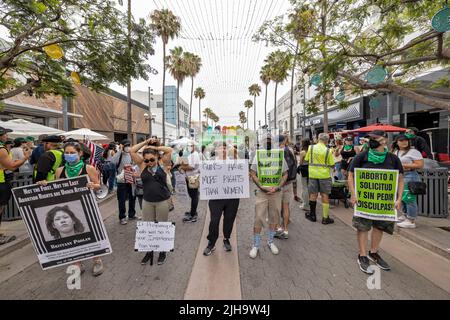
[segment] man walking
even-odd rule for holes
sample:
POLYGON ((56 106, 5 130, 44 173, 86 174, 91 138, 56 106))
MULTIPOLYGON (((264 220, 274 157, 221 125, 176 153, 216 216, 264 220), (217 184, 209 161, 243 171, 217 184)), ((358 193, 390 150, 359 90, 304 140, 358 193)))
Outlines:
POLYGON ((135 206, 135 200, 136 198, 133 194, 132 188, 132 184, 125 182, 125 170, 130 167, 131 167, 133 162, 131 158, 130 152, 131 146, 131 140, 125 139, 121 141, 118 152, 111 158, 111 162, 116 166, 117 173, 117 197, 119 209, 119 216, 120 224, 125 225, 127 224, 126 213, 126 199, 129 202, 128 207, 128 219, 133 220, 137 219, 136 215, 135 206))
POLYGON ((44 148, 45 152, 40 156, 35 166, 34 171, 34 183, 40 183, 44 184, 47 182, 54 181, 56 177, 55 178, 55 173, 58 168, 62 165, 63 159, 63 152, 61 149, 62 137, 54 135, 48 136, 41 141, 44 143, 44 148))
POLYGON ((312 222, 316 222, 316 210, 318 194, 320 193, 322 201, 323 216, 322 220, 322 224, 330 224, 335 223, 333 219, 329 217, 329 196, 332 187, 331 170, 334 166, 334 161, 331 150, 327 146, 329 139, 328 133, 320 133, 318 137, 318 144, 310 146, 304 159, 309 163, 309 182, 308 186, 310 211, 305 213, 305 217, 312 222))

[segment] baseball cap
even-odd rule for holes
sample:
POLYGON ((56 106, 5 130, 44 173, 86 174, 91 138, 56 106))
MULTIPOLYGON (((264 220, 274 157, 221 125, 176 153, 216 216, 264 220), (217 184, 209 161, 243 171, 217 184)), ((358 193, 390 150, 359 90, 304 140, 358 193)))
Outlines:
POLYGON ((375 138, 386 137, 386 135, 385 131, 379 130, 375 130, 371 132, 368 134, 368 138, 369 137, 375 138))
POLYGON ((13 130, 2 127, 0 127, 0 135, 4 135, 5 134, 13 131, 13 130))
POLYGON ((125 146, 129 146, 131 145, 131 141, 128 139, 123 139, 120 144, 124 145, 125 146))
POLYGON ((399 134, 395 139, 395 141, 404 140, 409 140, 409 138, 404 134, 399 134))
POLYGON ((50 135, 42 139, 42 142, 44 142, 59 143, 63 141, 63 140, 60 136, 54 135, 50 135))
POLYGON ((26 143, 27 142, 25 138, 21 137, 17 138, 14 139, 14 144, 19 145, 23 143, 26 143))
POLYGON ((8 141, 5 141, 4 145, 12 145, 15 143, 11 140, 6 140, 8 141))
POLYGON ((349 136, 348 136, 343 140, 349 141, 353 141, 353 137, 349 136))
POLYGON ((25 136, 25 140, 28 142, 34 142, 35 140, 35 138, 31 136, 27 136, 26 138, 25 136))

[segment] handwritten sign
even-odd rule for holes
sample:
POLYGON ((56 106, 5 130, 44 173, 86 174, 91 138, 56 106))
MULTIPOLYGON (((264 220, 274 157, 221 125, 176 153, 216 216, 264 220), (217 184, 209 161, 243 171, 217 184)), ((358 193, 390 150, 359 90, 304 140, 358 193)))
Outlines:
POLYGON ((161 252, 168 252, 174 250, 175 231, 175 224, 171 222, 160 222, 138 221, 137 225, 135 243, 135 250, 141 252, 148 252, 152 251, 161 252))
POLYGON ((202 162, 200 168, 200 200, 228 199, 249 198, 249 183, 248 160, 242 160, 211 160, 202 162))

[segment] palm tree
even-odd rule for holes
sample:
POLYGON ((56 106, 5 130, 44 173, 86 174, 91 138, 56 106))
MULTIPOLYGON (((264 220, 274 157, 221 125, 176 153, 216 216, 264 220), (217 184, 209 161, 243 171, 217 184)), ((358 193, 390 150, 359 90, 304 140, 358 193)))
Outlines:
POLYGON ((282 50, 277 50, 271 53, 267 57, 264 62, 269 66, 269 76, 271 80, 275 82, 274 112, 274 129, 278 128, 277 127, 277 121, 276 117, 277 113, 276 107, 277 99, 277 92, 278 84, 286 80, 289 74, 288 71, 290 68, 292 55, 290 53, 281 51, 282 50))
POLYGON ((203 114, 206 118, 207 124, 207 126, 209 126, 209 122, 208 120, 210 119, 213 112, 212 112, 211 108, 207 107, 209 108, 205 108, 203 112, 203 114))
POLYGON ((189 128, 191 127, 192 111, 193 89, 194 91, 194 78, 199 72, 202 65, 200 57, 194 54, 189 52, 185 52, 183 56, 185 63, 187 74, 191 79, 191 93, 189 111, 189 128))
POLYGON ((250 95, 254 97, 254 103, 253 101, 254 111, 254 130, 256 133, 256 97, 260 95, 261 89, 261 87, 256 83, 254 84, 253 84, 248 88, 249 92, 250 95))
MULTIPOLYGON (((246 100, 244 103, 244 107, 247 108, 247 120, 250 118, 248 116, 249 110, 249 109, 253 107, 253 102, 250 100, 246 100)), ((249 129, 249 125, 248 120, 247 123, 247 130, 249 129)))
POLYGON ((267 98, 268 86, 270 82, 270 76, 269 71, 270 71, 269 67, 265 65, 265 66, 262 67, 260 73, 260 79, 265 85, 265 103, 264 108, 265 120, 265 124, 267 127, 267 98))
POLYGON ((179 136, 180 132, 179 104, 179 95, 180 87, 184 81, 184 79, 188 76, 187 72, 186 63, 184 59, 183 50, 180 46, 170 50, 170 56, 167 57, 167 67, 169 71, 172 76, 177 82, 177 93, 176 102, 177 124, 177 137, 179 136))
POLYGON ((165 9, 160 10, 155 10, 150 16, 151 22, 151 26, 157 36, 161 37, 163 44, 163 73, 162 104, 162 123, 163 139, 163 143, 165 143, 165 82, 166 60, 166 48, 169 39, 173 39, 179 35, 181 28, 181 26, 179 18, 173 14, 171 10, 165 9))
POLYGON ((202 133, 202 129, 201 114, 201 100, 205 98, 205 92, 203 88, 199 87, 195 90, 194 94, 195 98, 199 100, 199 118, 200 134, 202 133))
POLYGON ((243 129, 244 129, 244 125, 247 121, 247 119, 245 115, 245 112, 244 111, 240 111, 239 114, 239 121, 241 124, 243 129))

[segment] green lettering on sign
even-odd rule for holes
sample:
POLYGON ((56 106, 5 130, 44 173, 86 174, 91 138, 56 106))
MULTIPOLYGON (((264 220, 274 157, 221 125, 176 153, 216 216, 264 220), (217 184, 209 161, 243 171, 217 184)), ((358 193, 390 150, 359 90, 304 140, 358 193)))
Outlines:
POLYGON ((284 150, 275 149, 273 150, 257 150, 257 159, 256 157, 257 165, 257 172, 259 180, 262 186, 270 187, 279 185, 282 177, 282 168, 284 156, 284 150))
POLYGON ((398 170, 367 169, 355 168, 355 189, 357 201, 354 214, 355 216, 373 220, 396 221, 396 212, 395 205, 398 183, 398 170))

